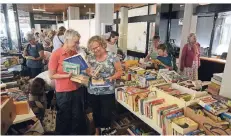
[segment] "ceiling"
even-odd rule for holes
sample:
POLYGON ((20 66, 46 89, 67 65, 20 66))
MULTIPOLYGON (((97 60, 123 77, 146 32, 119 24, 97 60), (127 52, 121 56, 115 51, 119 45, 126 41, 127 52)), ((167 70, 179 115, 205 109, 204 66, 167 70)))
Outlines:
MULTIPOLYGON (((37 12, 39 11, 33 11, 33 9, 45 9, 47 13, 48 12, 51 12, 57 14, 62 14, 64 12, 66 13, 69 6, 78 7, 80 8, 80 13, 81 15, 85 15, 88 11, 89 13, 89 8, 91 8, 91 11, 94 12, 95 10, 95 4, 17 4, 18 9, 21 10, 28 12, 38 13, 37 12)), ((133 8, 145 5, 148 5, 146 4, 114 4, 114 11, 120 10, 120 7, 125 6, 130 7, 128 8, 133 8)))

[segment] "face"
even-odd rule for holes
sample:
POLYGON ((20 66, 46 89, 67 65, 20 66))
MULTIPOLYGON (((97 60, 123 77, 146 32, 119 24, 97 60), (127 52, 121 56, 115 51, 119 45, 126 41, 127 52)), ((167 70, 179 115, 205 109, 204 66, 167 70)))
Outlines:
POLYGON ((196 36, 192 36, 189 38, 189 42, 192 43, 196 43, 196 39, 197 41, 196 36))
POLYGON ((105 50, 98 42, 93 42, 90 47, 90 50, 95 54, 93 55, 98 56, 102 54, 105 50))
POLYGON ((29 44, 35 45, 36 43, 35 39, 33 39, 29 41, 31 43, 29 44))
POLYGON ((116 37, 111 38, 110 42, 114 44, 118 41, 118 36, 114 36, 116 37))
POLYGON ((154 39, 153 43, 155 44, 159 43, 160 39, 154 39))
POLYGON ((79 46, 80 41, 79 43, 80 38, 76 36, 77 37, 72 38, 74 39, 69 39, 67 43, 69 49, 73 51, 77 51, 76 50, 79 46))
POLYGON ((164 56, 165 55, 165 51, 161 50, 163 49, 158 49, 158 55, 160 56, 164 56))

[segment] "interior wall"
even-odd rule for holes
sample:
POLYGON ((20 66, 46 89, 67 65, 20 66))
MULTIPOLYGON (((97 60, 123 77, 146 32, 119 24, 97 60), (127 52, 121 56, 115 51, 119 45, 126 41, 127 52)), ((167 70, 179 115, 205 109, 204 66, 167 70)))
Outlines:
POLYGON ((180 47, 180 45, 181 39, 179 38, 181 38, 182 26, 183 25, 179 25, 179 19, 171 19, 171 26, 170 35, 170 39, 175 39, 175 42, 176 46, 180 47))

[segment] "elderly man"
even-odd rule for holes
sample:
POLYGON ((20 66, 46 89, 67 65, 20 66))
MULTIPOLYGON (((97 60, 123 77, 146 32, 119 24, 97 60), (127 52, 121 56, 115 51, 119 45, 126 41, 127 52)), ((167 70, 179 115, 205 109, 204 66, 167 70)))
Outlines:
POLYGON ((27 66, 30 70, 30 77, 33 78, 35 77, 42 72, 43 67, 43 63, 42 63, 44 56, 44 49, 42 45, 37 42, 36 43, 35 37, 33 33, 27 33, 26 37, 29 42, 25 49, 24 50, 23 54, 26 59, 27 59, 26 64, 27 66))

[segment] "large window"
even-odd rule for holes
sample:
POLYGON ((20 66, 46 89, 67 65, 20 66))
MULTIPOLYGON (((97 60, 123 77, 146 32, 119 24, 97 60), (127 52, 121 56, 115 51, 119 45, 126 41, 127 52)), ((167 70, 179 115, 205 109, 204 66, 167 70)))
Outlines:
POLYGON ((215 55, 220 55, 225 52, 228 52, 229 44, 230 46, 231 26, 231 12, 227 12, 225 13, 220 13, 218 14, 218 18, 216 22, 215 29, 214 42, 213 40, 212 54, 215 55))
POLYGON ((21 41, 22 43, 26 42, 25 38, 26 32, 27 34, 30 30, 31 32, 30 21, 29 12, 21 11, 23 10, 18 10, 19 23, 20 29, 21 41))

